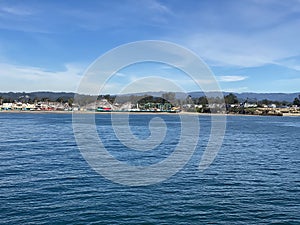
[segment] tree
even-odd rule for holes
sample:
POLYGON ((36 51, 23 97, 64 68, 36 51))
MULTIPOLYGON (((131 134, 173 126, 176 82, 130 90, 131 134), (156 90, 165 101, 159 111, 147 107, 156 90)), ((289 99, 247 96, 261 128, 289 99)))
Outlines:
POLYGON ((114 103, 116 98, 116 96, 113 96, 109 94, 107 94, 103 96, 105 100, 106 99, 109 103, 114 103))
POLYGON ((34 102, 34 100, 30 98, 29 97, 28 102, 29 104, 33 104, 34 102))
POLYGON ((200 96, 202 97, 197 98, 194 100, 195 104, 200 105, 207 105, 208 103, 208 101, 206 97, 204 96, 200 96))
POLYGON ((68 101, 68 105, 71 106, 73 105, 74 99, 73 98, 69 98, 68 101))
MULTIPOLYGON (((61 97, 60 97, 56 99, 56 103, 57 102, 63 103, 64 99, 61 97)), ((42 102, 44 99, 45 98, 42 98, 42 102)))
POLYGON ((186 100, 186 103, 189 104, 193 104, 193 101, 191 95, 188 95, 185 100, 186 100))
POLYGON ((224 97, 226 105, 227 104, 237 104, 238 102, 237 96, 232 93, 229 94, 224 97))
MULTIPOLYGON (((174 103, 176 99, 176 94, 173 92, 166 92, 168 93, 163 93, 161 97, 163 99, 169 102, 174 104, 174 103)), ((161 102, 164 103, 164 102, 165 101, 161 102)))
POLYGON ((293 106, 294 105, 300 106, 300 99, 299 101, 300 95, 299 98, 296 97, 293 102, 293 106))
POLYGON ((41 99, 41 101, 46 102, 50 101, 50 99, 46 97, 45 97, 41 99))

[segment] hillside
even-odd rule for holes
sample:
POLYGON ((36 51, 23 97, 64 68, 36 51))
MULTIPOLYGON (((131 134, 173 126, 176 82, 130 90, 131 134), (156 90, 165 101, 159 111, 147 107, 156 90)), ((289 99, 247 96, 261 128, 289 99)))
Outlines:
POLYGON ((39 99, 47 98, 48 99, 51 101, 55 101, 59 98, 61 98, 64 100, 66 100, 74 97, 74 93, 68 92, 48 92, 41 91, 43 92, 15 92, 1 93, 0 91, 0 96, 5 99, 17 100, 28 99, 32 99, 32 100, 36 98, 39 99))
MULTIPOLYGON (((232 93, 234 94, 241 100, 246 100, 248 97, 248 99, 260 101, 266 99, 273 101, 282 101, 293 102, 294 99, 300 95, 300 92, 296 93, 255 93, 247 92, 249 93, 244 92, 246 93, 232 93)), ((193 97, 200 97, 204 95, 204 93, 202 92, 190 92, 189 94, 193 97)), ((225 92, 222 94, 227 95, 231 92, 225 92)), ((213 92, 209 93, 213 96, 214 96, 214 93, 213 92)))
MULTIPOLYGON (((7 99, 15 100, 30 99, 36 99, 34 98, 41 99, 46 98, 51 101, 55 101, 59 98, 66 100, 74 97, 75 93, 69 92, 56 92, 42 91, 40 92, 16 92, 0 93, 0 97, 7 99)), ((246 100, 247 98, 253 100, 258 100, 258 101, 266 99, 273 101, 284 101, 291 102, 300 95, 300 92, 296 93, 255 93, 249 92, 247 93, 234 93, 238 98, 240 100, 246 100)), ((138 93, 126 94, 127 95, 138 95, 136 96, 147 95, 156 96, 160 97, 164 92, 146 92, 142 93, 138 93)), ((191 92, 187 94, 195 98, 199 97, 204 96, 204 92, 191 92)), ((184 93, 176 92, 176 99, 183 99, 188 95, 184 93)), ((211 97, 217 96, 217 92, 209 92, 211 97)), ((224 92, 224 95, 228 95, 230 92, 224 92)))

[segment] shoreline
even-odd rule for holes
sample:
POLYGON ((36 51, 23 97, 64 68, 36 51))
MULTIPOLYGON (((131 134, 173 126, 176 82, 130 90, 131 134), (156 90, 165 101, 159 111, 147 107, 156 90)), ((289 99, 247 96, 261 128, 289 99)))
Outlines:
MULTIPOLYGON (((233 113, 228 114, 208 113, 187 112, 172 113, 166 112, 125 112, 127 111, 122 112, 118 111, 114 112, 103 112, 83 111, 19 111, 13 110, 9 111, 5 110, 1 110, 0 113, 9 114, 9 113, 16 114, 98 114, 126 114, 124 113, 135 115, 181 115, 189 115, 210 116, 264 116, 262 117, 267 116, 278 117, 275 115, 261 115, 241 114, 231 114, 233 113)), ((283 113, 282 116, 285 117, 296 117, 300 116, 300 113, 283 113)))

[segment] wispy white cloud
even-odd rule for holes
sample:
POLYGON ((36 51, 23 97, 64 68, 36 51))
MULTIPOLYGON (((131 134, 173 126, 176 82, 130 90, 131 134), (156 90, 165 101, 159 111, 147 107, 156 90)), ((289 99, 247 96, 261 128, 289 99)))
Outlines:
POLYGON ((300 9, 300 3, 296 1, 266 1, 262 2, 253 0, 254 1, 247 1, 247 5, 244 1, 230 1, 226 5, 226 14, 209 13, 210 19, 204 19, 200 17, 199 21, 211 21, 211 23, 203 23, 199 22, 200 29, 186 31, 178 41, 189 47, 206 60, 211 65, 221 66, 256 67, 274 63, 278 60, 296 55, 300 52, 300 46, 296 37, 300 37, 300 18, 297 13, 300 9))
POLYGON ((231 92, 240 93, 244 92, 249 91, 249 88, 247 87, 238 87, 234 88, 227 88, 223 89, 223 92, 231 92))
POLYGON ((171 14, 172 12, 170 8, 169 8, 161 2, 160 2, 156 0, 147 0, 149 1, 145 1, 142 3, 146 3, 145 6, 152 10, 156 12, 163 13, 171 14))
POLYGON ((46 14, 51 11, 54 15, 53 10, 51 10, 45 6, 43 7, 39 7, 38 4, 35 5, 28 1, 26 2, 18 2, 18 4, 15 4, 9 1, 2 1, 0 8, 0 29, 5 30, 11 30, 24 32, 37 33, 51 33, 52 31, 48 28, 48 24, 51 23, 51 16, 46 14))
POLYGON ((300 31, 297 30, 300 24, 296 24, 290 25, 289 28, 281 29, 277 28, 276 30, 265 31, 253 37, 240 34, 220 33, 202 34, 190 37, 186 43, 188 45, 212 65, 229 66, 254 67, 272 63, 281 59, 295 55, 300 51, 300 48, 295 39, 289 37, 294 36, 300 36, 300 31))
POLYGON ((80 80, 83 69, 75 65, 71 64, 67 64, 64 71, 48 71, 44 69, 36 67, 31 67, 15 65, 12 64, 0 63, 0 89, 2 92, 15 91, 34 91, 43 90, 62 91, 62 90, 75 92, 77 87, 80 80))
POLYGON ((126 77, 127 75, 123 73, 119 72, 115 72, 117 73, 113 74, 113 76, 122 77, 126 77))
POLYGON ((118 29, 122 30, 126 30, 143 26, 162 26, 162 24, 166 24, 167 20, 164 17, 172 15, 171 9, 164 4, 158 1, 154 0, 147 0, 143 1, 127 1, 126 4, 109 4, 106 2, 97 1, 92 3, 93 7, 86 7, 89 9, 85 10, 78 8, 71 8, 64 6, 57 10, 59 15, 64 17, 71 21, 76 21, 71 25, 80 29, 92 31, 103 30, 109 28, 114 30, 114 32, 118 32, 118 29))
POLYGON ((294 56, 278 60, 273 63, 280 66, 283 66, 289 68, 293 70, 300 71, 300 55, 296 55, 298 56, 294 56))
POLYGON ((5 14, 15 16, 29 16, 34 14, 34 10, 31 9, 27 7, 10 6, 5 6, 0 8, 0 15, 1 13, 3 17, 4 15, 5 14))
POLYGON ((242 81, 248 78, 247 76, 218 76, 218 80, 221 82, 233 82, 242 81))

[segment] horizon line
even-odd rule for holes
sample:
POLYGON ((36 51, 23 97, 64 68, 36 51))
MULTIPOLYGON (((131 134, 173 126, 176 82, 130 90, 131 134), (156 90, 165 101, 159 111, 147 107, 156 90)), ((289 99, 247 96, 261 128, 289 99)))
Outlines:
MULTIPOLYGON (((64 93, 84 95, 91 95, 87 93, 79 93, 72 91, 57 91, 43 90, 39 90, 37 91, 3 91, 5 92, 0 91, 0 94, 4 94, 13 93, 17 94, 18 93, 28 93, 26 94, 42 92, 59 93, 64 93)), ((221 91, 208 91, 208 93, 220 92, 225 93, 247 94, 251 93, 252 94, 300 94, 300 90, 297 92, 257 92, 253 91, 241 92, 231 91, 223 90, 221 91)), ((122 95, 135 94, 150 93, 148 92, 159 93, 163 92, 165 93, 169 92, 178 93, 204 93, 204 91, 190 91, 186 92, 172 91, 166 91, 163 90, 159 91, 153 91, 137 92, 125 93, 121 93, 115 94, 117 93, 104 93, 100 94, 99 92, 99 95, 122 95)))

